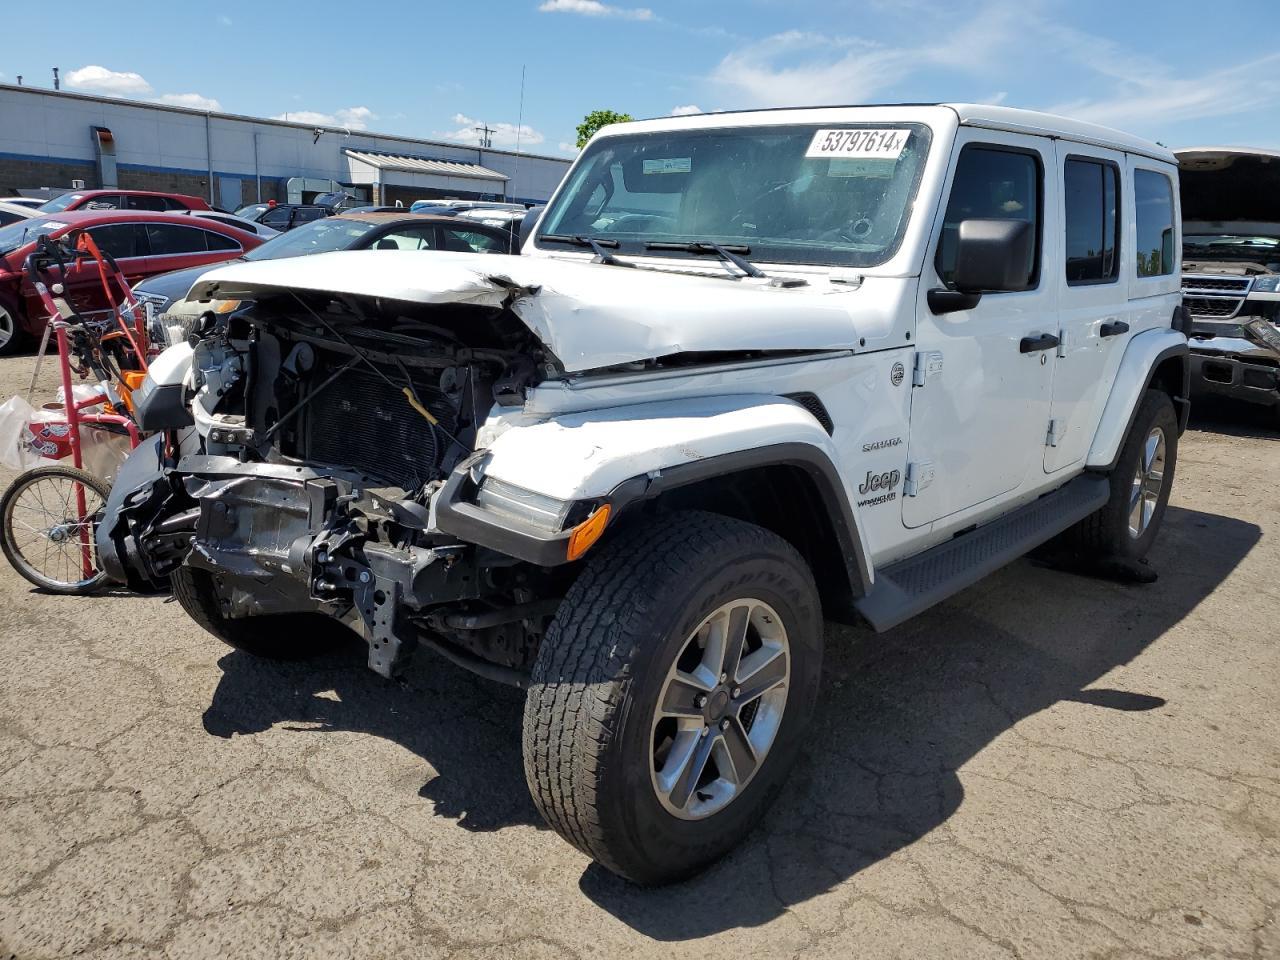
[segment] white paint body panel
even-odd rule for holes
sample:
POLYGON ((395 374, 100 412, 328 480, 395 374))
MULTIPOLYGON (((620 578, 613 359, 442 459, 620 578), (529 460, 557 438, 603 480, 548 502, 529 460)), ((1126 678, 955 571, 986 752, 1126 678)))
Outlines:
POLYGON ((1179 332, 1166 327, 1162 329, 1149 329, 1131 338, 1117 369, 1086 461, 1089 466, 1107 466, 1112 463, 1124 440, 1131 413, 1140 400, 1151 370, 1158 356, 1167 349, 1187 344, 1186 338, 1179 332))

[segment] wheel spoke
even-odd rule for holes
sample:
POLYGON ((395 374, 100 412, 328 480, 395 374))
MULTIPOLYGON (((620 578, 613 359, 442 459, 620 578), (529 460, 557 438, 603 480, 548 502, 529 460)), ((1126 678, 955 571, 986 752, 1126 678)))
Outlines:
POLYGON ((1142 471, 1145 475, 1150 472, 1153 466, 1162 441, 1162 435, 1157 431, 1151 434, 1147 439, 1144 451, 1142 465, 1142 471))
POLYGON ((719 676, 725 676, 729 678, 736 678, 750 619, 750 606, 740 605, 732 608, 723 622, 723 641, 719 676))
POLYGON ((688 674, 678 672, 668 679, 660 709, 662 714, 667 716, 701 718, 702 714, 701 706, 698 702, 699 697, 705 698, 708 688, 702 685, 698 679, 688 674))
POLYGON ((742 663, 742 676, 740 680, 740 693, 736 700, 738 710, 785 681, 787 674, 787 662, 786 653, 779 647, 765 646, 749 655, 742 663))
POLYGON ((727 768, 719 771, 734 784, 739 786, 744 784, 752 777, 758 762, 755 751, 741 722, 736 717, 731 720, 720 738, 729 761, 727 768))
POLYGON ((671 804, 680 809, 685 809, 704 772, 717 738, 701 735, 691 732, 684 735, 693 739, 692 747, 684 752, 679 758, 680 764, 672 781, 668 793, 671 804))

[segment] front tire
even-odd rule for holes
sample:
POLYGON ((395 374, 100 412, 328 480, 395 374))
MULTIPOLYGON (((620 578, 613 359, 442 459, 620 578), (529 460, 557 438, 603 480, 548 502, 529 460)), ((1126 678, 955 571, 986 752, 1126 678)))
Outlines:
POLYGON ((1163 519, 1174 480, 1178 447, 1178 420, 1172 402, 1166 393, 1150 389, 1144 395, 1110 478, 1111 495, 1107 505, 1075 527, 1075 545, 1081 553, 1098 560, 1140 560, 1150 551, 1163 519))
POLYGON ((297 613, 238 618, 224 616, 213 577, 207 571, 195 569, 183 564, 171 574, 171 585, 174 596, 187 614, 201 627, 231 647, 265 659, 296 660, 320 654, 353 637, 353 632, 333 619, 321 614, 297 613))
POLYGON ((730 851, 766 812, 798 754, 819 686, 822 650, 822 609, 810 570, 797 552, 777 535, 748 523, 708 513, 677 512, 635 528, 607 544, 587 564, 563 602, 540 648, 525 706, 523 751, 526 778, 540 813, 561 836, 613 872, 640 884, 658 884, 689 876, 730 851))

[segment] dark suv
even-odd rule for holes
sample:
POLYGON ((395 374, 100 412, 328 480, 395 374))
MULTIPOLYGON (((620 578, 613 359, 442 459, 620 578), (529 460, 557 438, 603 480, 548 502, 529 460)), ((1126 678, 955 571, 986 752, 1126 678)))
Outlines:
POLYGON ((333 215, 336 211, 328 206, 317 204, 297 204, 270 201, 248 204, 234 211, 235 216, 265 225, 281 232, 289 231, 299 226, 333 215))

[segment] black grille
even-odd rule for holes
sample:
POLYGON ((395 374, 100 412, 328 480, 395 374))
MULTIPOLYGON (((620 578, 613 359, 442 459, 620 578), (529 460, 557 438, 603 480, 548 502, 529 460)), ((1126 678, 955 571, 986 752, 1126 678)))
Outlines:
MULTIPOLYGON (((321 392, 309 406, 305 458, 310 462, 342 467, 411 490, 434 477, 451 440, 412 408, 403 392, 370 372, 351 370, 321 392)), ((449 433, 455 433, 455 409, 436 388, 415 379, 415 385, 419 398, 449 433)), ((403 379, 403 374, 389 374, 395 380, 403 379)))
POLYGON ((1183 277, 1183 288, 1189 290, 1209 290, 1236 293, 1243 293, 1248 290, 1251 282, 1248 278, 1220 277, 1210 277, 1198 275, 1192 275, 1183 277))
POLYGON ((1201 317, 1228 318, 1234 316, 1242 304, 1241 300, 1230 298, 1186 297, 1183 304, 1190 310, 1194 317, 1201 317))

